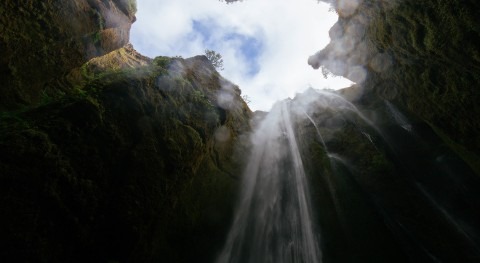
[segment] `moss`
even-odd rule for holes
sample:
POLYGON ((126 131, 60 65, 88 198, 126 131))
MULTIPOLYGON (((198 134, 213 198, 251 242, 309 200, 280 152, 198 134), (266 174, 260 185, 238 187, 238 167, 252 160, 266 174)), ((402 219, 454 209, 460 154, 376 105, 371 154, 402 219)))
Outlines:
MULTIPOLYGON (((170 58, 158 64, 145 60, 126 50, 90 61, 75 72, 80 77, 71 81, 73 89, 58 97, 46 93, 47 98, 44 103, 29 107, 21 112, 3 112, 0 118, 0 153, 1 185, 16 190, 24 179, 29 182, 30 192, 14 191, 10 199, 25 200, 40 211, 56 211, 49 214, 36 215, 42 222, 33 225, 34 217, 25 217, 24 221, 48 233, 75 233, 71 235, 52 236, 33 231, 29 232, 13 221, 8 224, 11 230, 6 236, 16 235, 19 243, 29 242, 30 252, 24 257, 51 262, 58 260, 69 261, 73 255, 86 261, 90 259, 128 259, 144 261, 169 259, 173 262, 184 261, 210 262, 216 250, 220 248, 229 225, 237 183, 229 176, 238 172, 230 154, 217 159, 214 132, 220 125, 218 107, 212 99, 221 87, 219 79, 203 73, 195 74, 195 79, 172 76, 167 70, 170 58), (30 158, 32 166, 27 167, 21 164, 30 158), (183 253, 185 246, 195 253, 183 253), (104 248, 101 252, 96 247, 104 248)), ((223 110, 233 137, 227 144, 234 144, 241 129, 248 127, 248 108, 233 111, 223 110)), ((8 206, 5 213, 20 218, 22 211, 21 206, 8 206)), ((179 61, 191 71, 200 71, 202 64, 187 64, 184 59, 179 61)), ((17 250, 11 250, 11 255, 17 255, 17 250)))
POLYGON ((128 0, 128 9, 129 13, 133 14, 137 12, 137 5, 136 0, 128 0))
POLYGON ((171 59, 172 58, 161 56, 154 58, 153 63, 154 64, 162 68, 164 68, 170 63, 171 59))
POLYGON ((466 149, 466 148, 450 139, 446 134, 433 124, 429 123, 430 126, 441 139, 453 150, 466 162, 477 175, 480 175, 480 160, 479 156, 472 152, 466 149))
POLYGON ((101 39, 101 32, 99 31, 93 34, 93 44, 95 44, 95 45, 100 43, 101 39))
POLYGON ((398 168, 392 161, 380 135, 359 117, 347 110, 332 111, 321 107, 316 108, 310 107, 311 117, 316 124, 325 142, 325 146, 321 141, 316 128, 309 120, 302 120, 303 116, 295 120, 295 132, 308 180, 308 184, 311 195, 316 226, 321 233, 323 260, 334 262, 404 262, 406 259, 385 222, 385 218, 378 214, 376 203, 372 199, 388 202, 393 200, 383 196, 385 192, 391 192, 387 185, 396 183, 393 179, 398 168), (342 125, 338 126, 334 125, 336 118, 341 119, 342 125), (365 133, 370 134, 370 139, 366 137, 365 133))
MULTIPOLYGON (((447 0, 427 2, 417 2, 408 0, 400 2, 392 8, 383 10, 367 9, 361 11, 370 15, 374 18, 365 37, 370 40, 377 50, 391 54, 395 64, 390 73, 381 75, 369 74, 371 83, 396 83, 398 92, 397 102, 414 113, 418 117, 431 123, 448 136, 455 143, 476 154, 479 147, 478 136, 475 131, 480 128, 480 123, 473 118, 478 114, 477 102, 480 98, 478 90, 474 88, 480 79, 477 69, 480 62, 477 57, 479 51, 477 43, 480 38, 476 11, 479 7, 477 2, 469 1, 462 3, 447 0)), ((389 89, 390 84, 376 86, 382 88, 389 89)))
POLYGON ((216 103, 216 95, 224 84, 234 85, 220 77, 218 73, 210 74, 210 67, 200 58, 174 58, 184 73, 171 70, 173 58, 159 57, 153 60, 142 56, 126 43, 125 29, 134 18, 136 0, 97 1, 81 0, 72 2, 52 1, 6 1, 0 3, 0 23, 4 33, 0 38, 0 72, 5 89, 0 98, 0 170, 1 214, 8 215, 2 222, 2 239, 6 245, 0 256, 27 262, 83 262, 88 261, 149 262, 156 261, 183 262, 211 262, 216 252, 221 246, 230 222, 237 183, 231 176, 239 173, 238 159, 244 156, 233 156, 233 149, 241 131, 248 130, 250 109, 244 104, 233 110, 221 109, 216 103), (220 125, 220 111, 232 136, 223 149, 216 148, 215 131, 220 125), (102 31, 110 24, 122 24, 122 34, 116 35, 116 28, 109 28, 108 34, 102 31), (184 254, 186 246, 190 252, 184 254))
POLYGON ((120 9, 124 12, 130 17, 133 18, 137 10, 137 7, 136 0, 116 0, 116 2, 118 2, 120 9))
MULTIPOLYGON (((80 66, 93 56, 105 54, 127 43, 128 34, 112 36, 102 36, 102 31, 107 23, 112 23, 111 19, 124 19, 124 26, 130 22, 119 14, 117 8, 108 9, 89 4, 87 0, 59 4, 58 1, 31 3, 7 0, 1 3, 0 21, 4 28, 0 37, 2 56, 0 64, 2 80, 5 80, 4 95, 0 96, 0 104, 2 109, 17 109, 23 105, 29 105, 41 102, 44 87, 52 81, 56 81, 74 68, 80 66)), ((114 33, 118 33, 116 28, 110 28, 114 33)), ((128 4, 133 8, 135 0, 128 4)), ((55 87, 60 89, 64 92, 65 87, 55 87)), ((56 93, 52 89, 49 93, 56 93)))

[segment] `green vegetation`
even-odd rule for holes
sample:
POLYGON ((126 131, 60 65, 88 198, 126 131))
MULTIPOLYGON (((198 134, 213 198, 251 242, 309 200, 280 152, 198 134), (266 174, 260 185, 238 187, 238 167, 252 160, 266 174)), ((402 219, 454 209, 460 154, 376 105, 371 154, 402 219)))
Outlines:
POLYGON ((246 95, 242 95, 242 99, 244 100, 246 104, 250 104, 251 102, 251 100, 249 96, 245 94, 246 95))
POLYGON ((472 1, 462 2, 447 0, 424 2, 410 0, 401 2, 389 9, 373 8, 362 10, 374 19, 370 24, 366 35, 375 48, 391 55, 395 63, 390 72, 382 74, 370 74, 370 83, 380 89, 388 90, 394 88, 398 93, 394 101, 398 106, 412 112, 418 117, 435 126, 437 130, 441 132, 449 145, 457 144, 472 154, 474 159, 479 159, 480 153, 480 139, 479 135, 480 123, 477 117, 480 113, 480 109, 477 105, 480 98, 480 92, 476 87, 480 81, 480 66, 479 53, 480 27, 476 10, 480 7, 478 2, 472 1))
MULTIPOLYGON (((117 8, 110 10, 98 6, 103 4, 98 1, 90 6, 91 1, 83 0, 60 3, 59 1, 30 3, 7 0, 0 3, 0 23, 2 27, 2 33, 0 37, 0 70, 1 79, 4 84, 4 91, 0 97, 0 110, 13 110, 41 102, 45 87, 52 86, 50 82, 56 82, 62 84, 66 81, 62 78, 75 68, 79 67, 93 57, 105 54, 119 48, 128 43, 128 34, 123 33, 123 28, 110 28, 108 34, 104 33, 105 24, 113 22, 108 20, 115 20, 114 24, 118 24, 121 19, 123 26, 133 21, 136 1, 132 0, 118 0, 116 4, 123 6, 120 2, 124 1, 127 9, 125 14, 121 14, 117 8)), ((57 89, 49 89, 49 95, 56 96, 57 89)), ((68 85, 60 88, 65 93, 68 85)))
MULTIPOLYGON (((3 87, 0 99, 0 214, 4 215, 0 230, 3 243, 1 259, 25 262, 212 262, 216 251, 221 248, 230 222, 243 161, 249 153, 249 142, 245 134, 250 128, 249 98, 234 85, 225 81, 214 69, 223 70, 222 56, 211 49, 205 51, 207 58, 157 57, 151 60, 135 52, 131 46, 120 47, 129 42, 123 30, 104 32, 108 17, 104 12, 114 12, 124 22, 133 21, 137 3, 133 0, 111 0, 117 7, 107 11, 99 7, 109 1, 20 1, 6 0, 0 4, 0 72, 3 87), (236 107, 225 109, 216 103, 217 94, 224 84, 231 85, 236 107), (221 141, 214 136, 219 131, 229 134, 221 141)), ((423 211, 428 206, 413 189, 410 177, 429 183, 440 181, 435 169, 418 165, 407 167, 396 159, 397 154, 417 165, 416 159, 433 162, 429 157, 456 157, 448 149, 452 149, 479 174, 480 124, 479 90, 480 68, 478 1, 439 0, 426 2, 406 0, 387 8, 387 0, 376 6, 364 0, 356 13, 372 19, 365 30, 370 53, 381 52, 391 56, 394 66, 385 73, 370 73, 362 88, 365 92, 355 103, 374 113, 383 130, 390 130, 404 152, 395 152, 375 129, 351 114, 339 121, 340 114, 328 109, 317 109, 312 116, 318 123, 327 144, 322 143, 311 123, 297 120, 295 131, 310 182, 318 219, 326 252, 323 257, 334 262, 387 262, 407 262, 398 252, 403 242, 411 244, 411 237, 392 233, 408 224, 412 236, 432 246, 425 251, 453 246, 459 256, 455 241, 443 245, 437 235, 459 237, 457 228, 450 232, 451 222, 439 220, 438 211, 423 211), (417 130, 428 135, 431 141, 419 143, 410 140, 385 115, 380 94, 394 88, 392 103, 411 115, 417 124, 429 124, 417 130), (344 159, 328 156, 326 146, 330 150, 344 159), (321 122, 342 123, 341 129, 321 122), (398 223, 383 214, 397 215, 398 223)), ((339 23, 348 25, 350 17, 342 17, 339 23)), ((321 72, 327 77, 330 73, 323 67, 321 72)))
POLYGON ((205 52, 205 54, 208 59, 217 70, 223 70, 223 60, 221 55, 215 51, 206 49, 205 52))
MULTIPOLYGON (((29 251, 21 255, 12 248, 5 257, 15 256, 19 259, 52 262, 70 261, 72 256, 87 261, 91 259, 120 260, 132 257, 137 261, 166 260, 172 262, 191 262, 193 256, 209 261, 213 260, 215 249, 219 249, 230 222, 237 183, 231 176, 241 159, 232 160, 234 146, 217 147, 214 136, 216 129, 220 127, 220 110, 213 100, 221 86, 217 75, 202 75, 198 69, 211 66, 203 60, 196 58, 188 59, 159 57, 152 60, 137 61, 139 57, 119 51, 91 61, 71 73, 70 84, 74 88, 60 96, 53 96, 45 92, 41 103, 16 112, 2 112, 0 118, 0 179, 5 202, 11 203, 2 207, 2 213, 11 215, 2 228, 5 237, 11 238, 13 243, 27 244, 29 251), (186 74, 171 74, 169 65, 174 61, 182 64, 186 74), (37 231, 63 233, 63 226, 68 229, 69 236, 44 235, 37 231), (71 252, 75 247, 93 251, 88 254, 71 252), (193 253, 183 253, 185 246, 193 253), (103 247, 104 251, 96 251, 94 247, 103 247), (42 211, 52 211, 47 214, 37 214, 42 211), (20 183, 25 191, 16 188, 20 183), (28 223, 31 227, 26 229, 23 223, 28 223), (106 246, 103 240, 109 240, 110 244, 106 246), (23 215, 25 209, 31 213, 23 215)), ((232 136, 239 133, 239 128, 248 129, 249 109, 236 112, 222 110, 225 118, 234 121, 224 123, 232 136)), ((234 144, 239 139, 233 136, 230 141, 222 143, 234 144)))

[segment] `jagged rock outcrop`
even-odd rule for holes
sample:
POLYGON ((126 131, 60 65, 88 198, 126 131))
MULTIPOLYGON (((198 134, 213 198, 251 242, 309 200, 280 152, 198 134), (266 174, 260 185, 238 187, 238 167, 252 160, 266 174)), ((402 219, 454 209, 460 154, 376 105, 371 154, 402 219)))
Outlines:
POLYGON ((210 262, 221 245, 230 222, 242 158, 242 134, 249 131, 250 110, 240 96, 240 89, 221 76, 204 55, 187 59, 162 57, 152 59, 142 56, 128 43, 129 27, 134 20, 135 0, 102 1, 93 0, 38 2, 26 1, 4 1, 0 6, 2 59, 0 64, 3 84, 0 93, 0 212, 2 216, 0 231, 0 256, 4 261, 34 262, 210 262))
POLYGON ((358 83, 361 88, 357 98, 379 97, 389 100, 404 111, 408 111, 427 122, 436 132, 480 174, 480 140, 479 135, 480 127, 478 102, 480 98, 480 91, 476 88, 480 80, 480 48, 480 26, 478 19, 480 7, 478 1, 436 1, 424 2, 409 0, 398 1, 394 0, 381 1, 367 0, 341 0, 336 1, 324 1, 331 3, 339 15, 339 20, 330 31, 331 42, 326 48, 309 58, 309 63, 316 68, 322 66, 335 74, 344 76, 358 83))
POLYGON ((129 34, 131 25, 135 20, 136 4, 135 0, 87 0, 69 1, 57 0, 48 2, 27 0, 5 0, 0 5, 0 72, 2 81, 0 101, 0 109, 16 109, 39 102, 44 93, 56 94, 60 91, 45 90, 48 82, 56 81, 72 69, 80 66, 93 57, 100 56, 123 46, 129 42, 129 34))
POLYGON ((480 7, 477 1, 419 1, 329 0, 340 19, 330 30, 331 41, 325 48, 309 58, 308 62, 315 68, 321 68, 325 75, 332 73, 349 78, 358 84, 335 93, 325 93, 314 101, 311 91, 298 97, 309 97, 311 121, 305 118, 297 124, 297 137, 302 138, 317 138, 313 141, 303 141, 303 157, 312 182, 314 202, 317 206, 319 224, 322 232, 325 262, 475 262, 479 260, 480 215, 475 207, 479 205, 480 173, 478 103, 480 92, 476 87, 480 79, 479 61, 480 25, 477 18, 480 7))
POLYGON ((147 261, 165 259, 174 262, 187 262, 191 255, 201 261, 211 257, 215 247, 220 246, 228 224, 237 184, 232 176, 237 173, 240 163, 233 157, 236 153, 233 149, 241 134, 249 129, 250 111, 241 98, 238 88, 221 77, 206 58, 202 56, 189 59, 159 57, 153 60, 144 58, 127 47, 90 61, 82 67, 82 80, 77 83, 75 94, 45 102, 41 106, 20 112, 4 113, 1 118, 0 139, 0 177, 2 188, 2 214, 8 215, 2 225, 3 257, 29 261, 45 260, 49 262, 113 260, 128 261, 147 261), (109 65, 124 60, 121 64, 136 66, 122 69, 109 65), (191 254, 180 253, 187 246, 191 254))
MULTIPOLYGON (((0 98, 0 211, 2 218, 0 228, 0 256, 4 261, 37 262, 210 262, 221 247, 229 224, 237 188, 237 179, 248 144, 243 136, 250 128, 251 113, 235 85, 222 78, 204 56, 186 59, 161 57, 152 59, 142 56, 128 42, 128 31, 134 19, 135 2, 130 0, 16 1, 5 0, 0 5, 0 74, 2 78, 0 98)), ((479 145, 478 99, 478 4, 474 0, 461 3, 445 0, 433 2, 397 1, 340 0, 331 2, 341 17, 331 31, 332 43, 309 60, 311 64, 350 78, 359 84, 329 97, 306 93, 308 108, 295 113, 295 129, 310 180, 325 262, 431 262, 478 262, 479 227, 478 164, 479 145), (407 124, 389 110, 389 102, 411 120, 407 124)))

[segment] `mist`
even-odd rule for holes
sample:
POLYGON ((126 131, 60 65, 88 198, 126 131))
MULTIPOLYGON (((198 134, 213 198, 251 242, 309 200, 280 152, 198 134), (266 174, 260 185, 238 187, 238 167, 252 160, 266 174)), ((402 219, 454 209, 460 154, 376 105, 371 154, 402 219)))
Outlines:
POLYGON ((328 4, 311 0, 296 1, 294 6, 290 0, 270 1, 246 1, 230 4, 218 1, 204 0, 193 3, 184 0, 175 2, 167 1, 139 0, 137 18, 132 28, 131 41, 139 52, 150 57, 161 55, 189 57, 203 54, 205 49, 214 50, 221 54, 224 60, 224 69, 221 74, 241 88, 243 94, 251 100, 249 107, 253 110, 269 110, 275 101, 291 97, 309 87, 338 89, 350 86, 352 82, 341 77, 324 79, 318 71, 312 70, 305 61, 310 55, 325 47, 330 40, 328 30, 336 21, 338 17, 328 4))

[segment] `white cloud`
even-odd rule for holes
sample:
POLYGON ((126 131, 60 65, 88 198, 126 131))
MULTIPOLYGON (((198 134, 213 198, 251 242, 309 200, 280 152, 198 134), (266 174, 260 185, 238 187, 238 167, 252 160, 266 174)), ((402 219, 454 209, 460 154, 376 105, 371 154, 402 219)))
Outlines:
POLYGON ((313 70, 307 63, 308 57, 324 47, 329 42, 328 31, 337 19, 336 14, 328 11, 328 6, 315 0, 250 0, 229 5, 215 0, 137 0, 138 4, 137 22, 132 26, 131 41, 137 50, 146 55, 152 57, 161 55, 190 57, 204 53, 205 48, 214 50, 223 55, 225 71, 220 72, 223 76, 240 86, 242 93, 248 95, 251 101, 250 107, 254 110, 269 110, 276 100, 293 97, 296 92, 303 91, 310 85, 316 88, 344 88, 352 83, 342 78, 324 79, 320 71, 313 70), (259 57, 247 57, 241 50, 251 53, 252 49, 248 47, 247 39, 255 39, 262 52, 255 52, 259 57), (259 67, 255 68, 255 60, 259 67))

